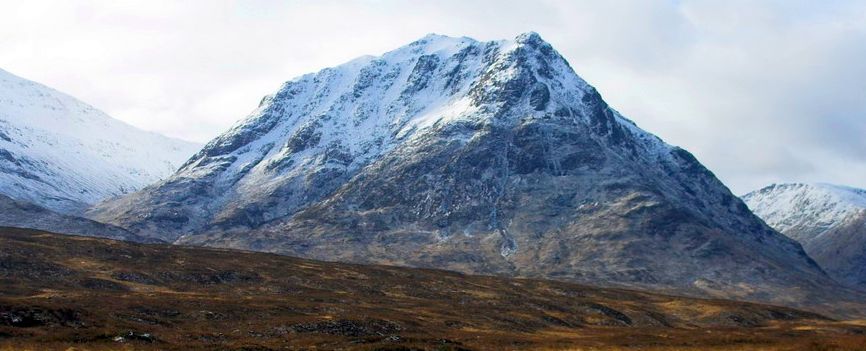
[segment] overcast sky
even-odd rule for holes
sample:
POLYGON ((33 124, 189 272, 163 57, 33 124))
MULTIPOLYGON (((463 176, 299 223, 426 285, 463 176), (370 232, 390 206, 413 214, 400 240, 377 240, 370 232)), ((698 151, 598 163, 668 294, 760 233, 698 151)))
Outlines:
POLYGON ((738 194, 772 182, 810 181, 838 183, 866 188, 866 2, 834 1, 424 1, 118 1, 77 1, 0 0, 0 68, 71 94, 134 126, 189 140, 205 142, 251 111, 263 96, 276 90, 283 81, 366 54, 381 54, 431 32, 487 40, 509 38, 533 29, 560 51, 582 77, 594 85, 614 108, 670 143, 689 149, 738 194))

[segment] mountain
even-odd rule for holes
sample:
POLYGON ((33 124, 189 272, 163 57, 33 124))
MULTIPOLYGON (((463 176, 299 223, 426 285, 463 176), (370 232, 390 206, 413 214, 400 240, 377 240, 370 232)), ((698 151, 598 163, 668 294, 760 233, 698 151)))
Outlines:
POLYGON ((16 200, 0 194, 0 227, 14 227, 35 229, 47 231, 108 238, 112 239, 141 242, 158 242, 158 240, 138 236, 121 228, 74 216, 61 214, 28 202, 16 200))
POLYGON ((788 236, 800 242, 808 254, 831 276, 838 281, 866 291, 866 190, 830 184, 774 184, 749 193, 742 197, 751 209, 769 225, 788 236))
POLYGON ((535 350, 861 350, 866 340, 866 325, 832 321, 823 316, 782 307, 730 301, 687 298, 616 289, 605 289, 565 282, 468 275, 435 270, 314 261, 261 253, 163 245, 145 245, 0 227, 0 350, 21 350, 101 350, 535 350))
POLYGON ((168 176, 198 149, 198 145, 140 130, 110 117, 97 109, 61 92, 0 70, 0 193, 18 200, 26 201, 64 214, 75 214, 101 200, 134 191, 168 176))
POLYGON ((536 33, 525 33, 512 40, 481 42, 471 39, 431 35, 378 57, 364 57, 286 82, 275 94, 263 98, 255 112, 209 143, 172 176, 138 192, 100 204, 88 213, 91 217, 140 234, 178 243, 258 250, 326 260, 439 268, 471 273, 547 278, 654 289, 678 294, 738 298, 789 304, 833 300, 847 293, 834 291, 835 285, 804 252, 799 244, 768 227, 686 150, 668 145, 607 106, 599 93, 575 73, 563 57, 536 33))

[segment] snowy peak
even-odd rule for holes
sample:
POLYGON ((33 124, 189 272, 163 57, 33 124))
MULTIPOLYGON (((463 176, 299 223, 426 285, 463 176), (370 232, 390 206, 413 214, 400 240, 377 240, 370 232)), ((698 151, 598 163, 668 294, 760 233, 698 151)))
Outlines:
POLYGON ((866 291, 866 190, 831 184, 801 184, 775 184, 747 194, 743 198, 750 208, 768 224, 788 236, 800 242, 808 254, 834 279, 849 286, 866 291))
POLYGON ((275 94, 265 97, 252 114, 212 141, 172 177, 138 192, 100 204, 89 215, 141 235, 182 244, 240 248, 335 261, 429 267, 474 273, 557 279, 655 289, 676 293, 794 303, 814 302, 818 298, 846 299, 797 242, 776 232, 758 218, 688 151, 668 145, 629 121, 607 105, 599 93, 576 74, 562 56, 533 32, 508 40, 481 42, 470 39, 431 35, 376 57, 367 56, 285 82, 275 94))
MULTIPOLYGON (((744 195, 743 199, 753 212, 763 219, 767 224, 784 233, 800 227, 801 235, 816 235, 844 221, 850 217, 866 211, 866 190, 837 185, 818 183, 809 184, 801 183, 790 183, 788 184, 774 184, 744 195), (810 229, 802 233, 802 228, 810 229)), ((798 241, 808 240, 808 237, 795 237, 798 241)))
MULTIPOLYGON (((184 171, 195 171, 187 168, 206 157, 247 154, 237 159, 259 163, 275 170, 281 164, 298 162, 302 151, 324 147, 345 152, 361 163, 392 148, 395 143, 400 143, 452 122, 487 123, 516 123, 518 118, 539 117, 551 113, 586 119, 584 111, 561 108, 581 101, 589 108, 607 108, 596 91, 576 75, 565 60, 535 32, 518 35, 514 40, 479 42, 467 37, 456 38, 433 34, 377 57, 365 56, 342 65, 299 77, 287 82, 274 94, 264 98, 258 109, 227 132, 211 142, 184 167, 184 171), (289 140, 284 146, 270 144, 287 136, 289 140), (511 109, 523 103, 527 108, 511 109)), ((612 111, 609 120, 585 120, 605 133, 618 134, 630 131, 657 145, 657 139, 634 127, 632 123, 612 111)), ((240 169, 254 165, 244 163, 240 169)))
MULTIPOLYGON (((699 173, 704 168, 684 150, 673 148, 608 107, 597 91, 575 73, 566 60, 536 33, 529 32, 508 40, 482 42, 466 37, 458 38, 432 34, 379 56, 364 56, 340 65, 300 76, 283 84, 274 94, 264 97, 255 111, 204 147, 157 189, 101 206, 94 215, 104 220, 138 216, 136 208, 154 211, 141 216, 167 222, 177 234, 160 228, 168 236, 200 230, 215 223, 227 226, 245 225, 253 227, 291 214, 322 199, 364 169, 390 155, 411 158, 415 147, 436 140, 444 144, 467 145, 477 142, 494 130, 545 131, 544 139, 562 127, 593 144, 600 142, 611 157, 639 159, 650 164, 664 163, 668 167, 684 167, 699 173), (194 186, 182 209, 174 211, 165 206, 175 205, 175 189, 194 186)), ((578 156, 573 155, 563 160, 547 160, 556 173, 564 172, 563 167, 574 167, 578 156)), ((526 168, 535 169, 537 156, 526 157, 526 168)), ((600 155, 580 156, 591 159, 600 155)))
POLYGON ((481 42, 465 37, 458 38, 432 34, 379 56, 363 56, 341 65, 298 77, 283 84, 276 93, 265 97, 251 114, 208 144, 164 184, 168 190, 176 184, 194 181, 202 187, 196 192, 212 195, 201 205, 205 211, 179 215, 175 212, 165 213, 167 217, 181 216, 176 224, 186 232, 211 221, 233 223, 239 215, 256 224, 288 215, 320 199, 361 170, 392 152, 404 152, 412 145, 445 135, 447 142, 468 144, 494 127, 509 129, 557 120, 577 127, 600 142, 635 153, 648 153, 652 159, 673 162, 675 150, 609 108, 597 91, 578 76, 563 57, 536 33, 524 33, 511 40, 481 42))
MULTIPOLYGON (((287 81, 249 116, 212 141, 173 176, 147 189, 99 205, 89 213, 95 218, 143 235, 177 243, 244 248, 329 260, 421 266, 477 273, 550 278, 663 289, 699 295, 774 298, 796 286, 833 286, 798 243, 771 230, 687 151, 671 146, 627 120, 607 105, 598 92, 574 72, 564 58, 533 32, 508 40, 481 42, 472 39, 430 35, 377 57, 368 56, 287 81)), ((786 299, 800 300, 805 297, 784 294, 786 299)))
POLYGON ((142 131, 110 117, 93 107, 59 91, 0 70, 0 193, 19 200, 27 201, 64 213, 74 213, 102 199, 131 192, 169 175, 197 148, 196 144, 168 138, 154 133, 142 131))

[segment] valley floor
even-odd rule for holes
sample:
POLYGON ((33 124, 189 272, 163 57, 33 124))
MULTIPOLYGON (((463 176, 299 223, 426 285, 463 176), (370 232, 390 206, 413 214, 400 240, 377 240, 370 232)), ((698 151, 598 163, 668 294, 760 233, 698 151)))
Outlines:
POLYGON ((145 245, 102 239, 68 236, 22 229, 0 228, 0 350, 364 350, 866 350, 866 323, 834 321, 816 314, 780 307, 731 301, 692 299, 616 289, 603 289, 562 282, 463 275, 444 271, 321 262, 261 253, 161 245, 145 245))

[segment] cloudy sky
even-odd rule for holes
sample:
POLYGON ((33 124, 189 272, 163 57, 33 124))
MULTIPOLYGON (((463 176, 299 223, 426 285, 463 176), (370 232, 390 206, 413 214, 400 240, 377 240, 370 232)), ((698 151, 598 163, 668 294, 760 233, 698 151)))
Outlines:
POLYGON ((670 143, 688 148, 738 194, 772 182, 819 181, 866 187, 866 2, 785 0, 779 1, 368 1, 83 1, 0 0, 0 68, 64 91, 138 127, 189 140, 205 142, 251 111, 263 96, 294 76, 344 62, 361 55, 383 53, 432 32, 488 40, 510 38, 524 31, 537 31, 566 57, 578 73, 596 87, 613 107, 670 143))

